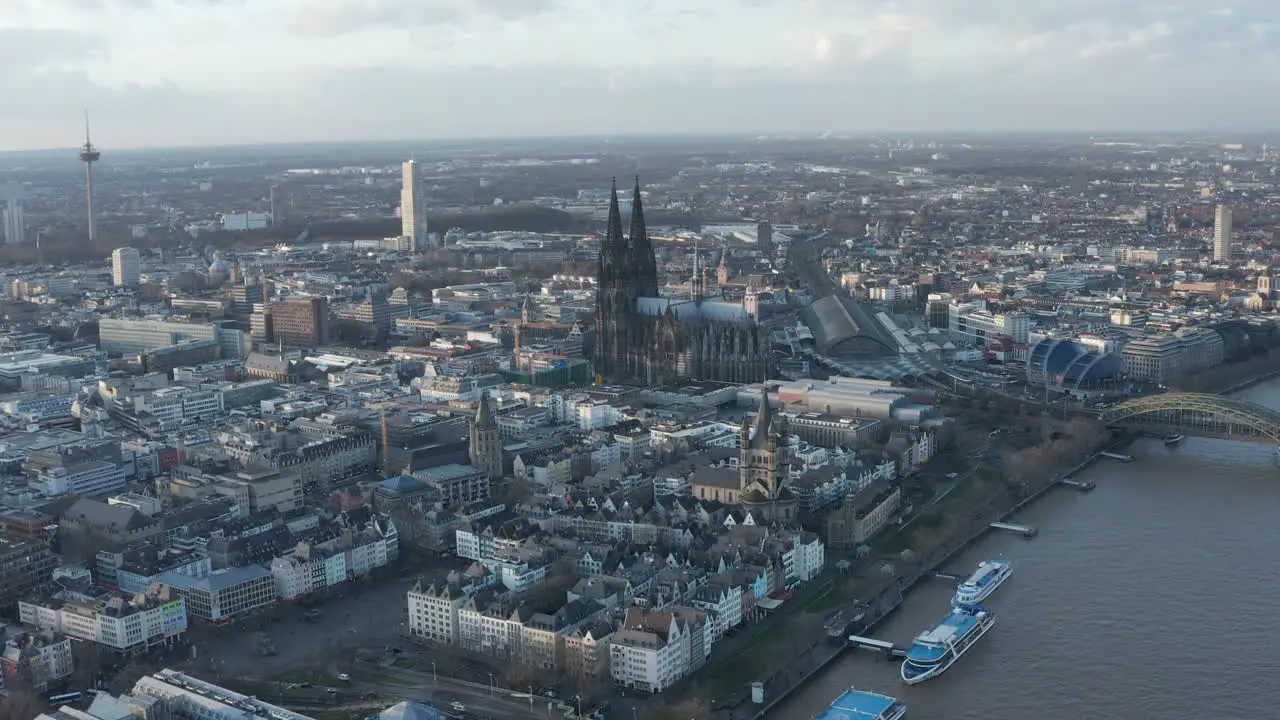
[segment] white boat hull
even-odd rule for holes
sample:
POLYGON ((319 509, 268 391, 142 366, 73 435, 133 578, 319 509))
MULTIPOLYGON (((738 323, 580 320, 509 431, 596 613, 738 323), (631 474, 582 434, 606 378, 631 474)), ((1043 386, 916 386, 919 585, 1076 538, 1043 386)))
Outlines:
POLYGON ((972 647, 994 624, 995 620, 994 616, 988 616, 987 622, 979 625, 963 648, 957 652, 950 652, 931 669, 923 673, 909 677, 906 674, 907 661, 904 660, 900 670, 900 675, 903 681, 909 685, 918 684, 942 674, 972 647))

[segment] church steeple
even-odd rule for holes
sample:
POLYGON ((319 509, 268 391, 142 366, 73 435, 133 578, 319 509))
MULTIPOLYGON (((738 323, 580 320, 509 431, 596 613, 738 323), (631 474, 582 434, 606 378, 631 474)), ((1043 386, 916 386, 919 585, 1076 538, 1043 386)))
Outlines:
POLYGON ((700 303, 703 297, 703 274, 699 254, 699 250, 696 240, 693 255, 693 271, 691 281, 691 292, 692 300, 696 303, 700 303))
POLYGON ((529 295, 526 294, 521 306, 521 324, 531 324, 534 320, 533 309, 533 305, 529 295))
POLYGON ((648 237, 643 208, 639 178, 636 175, 633 193, 630 233, 628 245, 631 249, 634 266, 638 273, 639 284, 638 288, 640 296, 653 297, 658 296, 656 263, 652 245, 648 237))
POLYGON ((622 226, 616 181, 616 177, 612 179, 611 190, 611 195, 608 218, 605 246, 615 253, 626 246, 622 230, 622 226))

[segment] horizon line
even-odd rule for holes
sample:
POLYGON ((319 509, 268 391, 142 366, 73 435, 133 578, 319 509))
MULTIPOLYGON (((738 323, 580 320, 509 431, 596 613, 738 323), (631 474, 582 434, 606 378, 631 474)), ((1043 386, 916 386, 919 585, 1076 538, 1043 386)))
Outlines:
MULTIPOLYGON (((792 141, 844 141, 886 139, 917 139, 921 136, 940 139, 1015 137, 1048 139, 1105 137, 1110 140, 1159 136, 1207 140, 1216 136, 1233 135, 1254 139, 1270 133, 1280 134, 1280 129, 1268 130, 1261 129, 1199 128, 1151 130, 1098 128, 1094 129, 1005 129, 975 130, 915 129, 848 131, 830 130, 747 132, 683 132, 661 133, 501 135, 447 138, 347 139, 332 139, 234 142, 207 144, 120 146, 111 151, 120 153, 267 148, 326 145, 390 145, 399 144, 454 145, 489 142, 508 143, 538 141, 620 141, 691 139, 792 141)), ((42 154, 77 152, 81 146, 67 146, 20 149, 0 148, 0 155, 42 154)))

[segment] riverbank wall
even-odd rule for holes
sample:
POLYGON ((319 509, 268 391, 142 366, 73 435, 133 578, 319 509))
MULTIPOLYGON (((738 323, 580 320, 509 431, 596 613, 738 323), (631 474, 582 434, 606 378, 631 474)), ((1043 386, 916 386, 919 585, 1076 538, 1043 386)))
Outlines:
MULTIPOLYGON (((1132 441, 1132 436, 1125 436, 1088 456, 1078 464, 1047 479, 1019 501, 993 518, 983 521, 982 526, 957 543, 936 549, 909 575, 899 577, 896 583, 883 590, 867 602, 868 607, 863 634, 871 631, 899 608, 913 589, 937 570, 987 536, 991 532, 990 523, 1008 521, 1024 509, 1061 485, 1062 481, 1071 478, 1101 459, 1101 451, 1122 449, 1132 441)), ((764 703, 757 704, 747 701, 719 715, 726 720, 760 720, 771 710, 822 671, 849 648, 845 641, 816 647, 796 662, 779 687, 771 687, 774 683, 766 685, 764 703)))
POLYGON ((1226 395, 1243 390, 1260 383, 1280 377, 1280 367, 1278 369, 1238 382, 1216 393, 1222 395, 1226 395))

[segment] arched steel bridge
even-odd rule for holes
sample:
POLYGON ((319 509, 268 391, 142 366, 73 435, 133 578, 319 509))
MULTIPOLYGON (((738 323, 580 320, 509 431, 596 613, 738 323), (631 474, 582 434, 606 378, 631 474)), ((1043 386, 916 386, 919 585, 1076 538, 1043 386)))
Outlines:
POLYGON ((1162 433, 1174 433, 1207 437, 1260 441, 1280 444, 1280 412, 1257 404, 1217 395, 1194 393, 1168 393, 1129 400, 1102 412, 1100 418, 1105 424, 1162 433))

